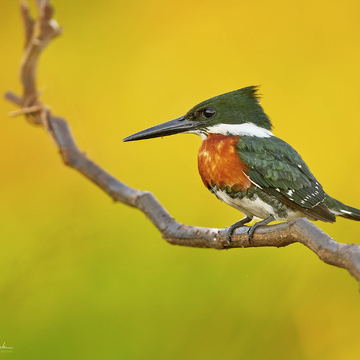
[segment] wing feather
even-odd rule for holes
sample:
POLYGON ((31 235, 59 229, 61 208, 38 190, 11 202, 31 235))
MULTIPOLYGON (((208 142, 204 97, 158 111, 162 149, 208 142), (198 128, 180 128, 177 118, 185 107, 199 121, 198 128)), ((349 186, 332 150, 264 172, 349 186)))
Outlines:
POLYGON ((247 165, 247 176, 259 187, 265 192, 273 196, 283 203, 296 210, 300 210, 307 215, 315 219, 330 222, 335 222, 335 217, 324 203, 326 195, 323 189, 299 154, 289 145, 285 142, 277 137, 261 138, 246 136, 240 138, 237 146, 239 155, 244 163, 247 165))

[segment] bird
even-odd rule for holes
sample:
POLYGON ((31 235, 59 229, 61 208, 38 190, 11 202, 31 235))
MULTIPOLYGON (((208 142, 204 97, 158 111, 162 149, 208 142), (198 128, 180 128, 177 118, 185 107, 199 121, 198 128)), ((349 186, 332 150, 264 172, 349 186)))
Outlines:
POLYGON ((234 230, 254 220, 258 220, 248 230, 248 238, 251 243, 255 231, 259 226, 266 225, 273 221, 287 221, 305 217, 312 221, 317 220, 334 223, 337 216, 353 220, 360 221, 360 210, 346 205, 328 195, 312 173, 307 165, 295 149, 272 133, 272 122, 260 105, 259 86, 250 86, 216 96, 200 103, 189 110, 185 115, 138 132, 123 139, 124 142, 161 137, 182 133, 197 134, 202 141, 198 154, 198 170, 205 187, 220 200, 243 213, 245 217, 231 225, 227 232, 227 243, 231 248, 231 238, 234 230))

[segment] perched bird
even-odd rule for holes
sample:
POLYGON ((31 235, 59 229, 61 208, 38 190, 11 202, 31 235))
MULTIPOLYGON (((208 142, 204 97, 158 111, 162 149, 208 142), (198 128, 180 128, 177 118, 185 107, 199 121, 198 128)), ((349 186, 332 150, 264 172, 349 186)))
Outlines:
POLYGON ((360 210, 346 205, 326 194, 299 154, 289 144, 271 134, 272 124, 259 102, 258 87, 251 86, 217 96, 202 102, 194 107, 183 116, 147 129, 127 137, 122 141, 130 141, 160 137, 181 133, 190 133, 199 135, 202 140, 198 155, 198 169, 204 185, 220 200, 242 212, 246 217, 228 227, 227 239, 230 247, 232 232, 255 218, 263 219, 251 226, 248 232, 250 242, 256 228, 261 225, 266 225, 275 220, 285 221, 302 217, 334 223, 337 215, 348 219, 360 221, 360 210))

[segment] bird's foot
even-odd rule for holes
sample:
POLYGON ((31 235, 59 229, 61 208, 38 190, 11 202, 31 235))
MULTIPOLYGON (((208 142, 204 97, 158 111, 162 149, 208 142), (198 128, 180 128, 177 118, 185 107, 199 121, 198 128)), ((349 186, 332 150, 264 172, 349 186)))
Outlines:
MULTIPOLYGON (((274 216, 270 215, 269 217, 263 220, 256 223, 249 228, 248 233, 248 240, 250 244, 251 242, 256 229, 260 226, 264 225, 268 225, 272 221, 276 220, 274 216)), ((233 233, 235 229, 239 227, 244 226, 244 224, 252 220, 253 219, 249 217, 245 217, 245 218, 235 223, 230 226, 227 235, 227 242, 229 247, 231 247, 231 238, 233 233)))
POLYGON ((227 235, 227 242, 229 247, 231 247, 231 239, 232 235, 235 230, 236 229, 243 226, 247 223, 251 221, 253 219, 250 217, 246 216, 246 217, 239 221, 231 225, 228 230, 227 235))

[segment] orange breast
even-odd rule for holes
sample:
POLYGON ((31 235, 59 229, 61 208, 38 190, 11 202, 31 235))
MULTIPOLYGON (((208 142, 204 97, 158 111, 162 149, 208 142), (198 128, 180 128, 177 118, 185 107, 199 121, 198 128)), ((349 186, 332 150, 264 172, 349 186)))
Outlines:
POLYGON ((241 160, 236 151, 236 145, 240 138, 217 134, 210 134, 208 138, 202 142, 198 156, 198 167, 200 175, 204 184, 208 188, 215 184, 218 188, 222 188, 225 186, 229 186, 237 191, 246 189, 250 187, 251 183, 244 173, 246 170, 246 165, 241 160))

